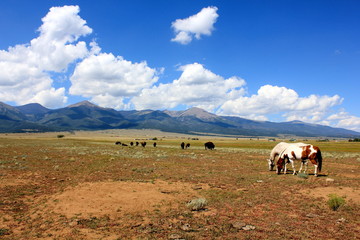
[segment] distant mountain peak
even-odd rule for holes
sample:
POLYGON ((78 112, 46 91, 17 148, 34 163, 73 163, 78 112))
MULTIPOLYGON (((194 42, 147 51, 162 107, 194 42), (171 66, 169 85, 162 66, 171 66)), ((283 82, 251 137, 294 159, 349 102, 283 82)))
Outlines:
POLYGON ((18 109, 24 114, 38 114, 45 113, 49 111, 49 109, 45 107, 38 103, 31 103, 16 107, 18 109))
POLYGON ((179 116, 179 117, 183 117, 190 116, 198 118, 204 120, 208 120, 218 118, 218 116, 214 114, 208 112, 200 108, 196 107, 193 107, 189 109, 182 112, 179 116))
POLYGON ((92 103, 86 100, 79 102, 75 104, 69 105, 68 108, 78 107, 80 106, 84 106, 96 108, 101 108, 95 104, 92 103))

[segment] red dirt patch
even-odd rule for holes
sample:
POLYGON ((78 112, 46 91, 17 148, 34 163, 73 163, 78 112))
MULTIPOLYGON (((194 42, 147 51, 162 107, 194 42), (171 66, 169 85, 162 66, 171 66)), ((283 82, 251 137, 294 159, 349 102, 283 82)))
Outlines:
POLYGON ((308 190, 304 190, 300 192, 303 194, 310 195, 310 196, 315 197, 321 197, 327 200, 330 193, 331 194, 335 194, 339 196, 343 197, 347 200, 351 200, 355 203, 360 204, 360 190, 356 190, 350 187, 323 187, 321 188, 316 188, 308 190))
POLYGON ((111 217, 118 217, 127 213, 135 213, 147 211, 152 211, 156 209, 165 209, 177 207, 179 203, 188 201, 198 195, 191 184, 181 183, 170 183, 162 181, 157 181, 153 183, 133 182, 109 182, 87 183, 67 189, 63 192, 55 195, 50 198, 47 205, 49 210, 53 210, 56 213, 64 215, 69 218, 78 215, 83 217, 107 215, 111 217))

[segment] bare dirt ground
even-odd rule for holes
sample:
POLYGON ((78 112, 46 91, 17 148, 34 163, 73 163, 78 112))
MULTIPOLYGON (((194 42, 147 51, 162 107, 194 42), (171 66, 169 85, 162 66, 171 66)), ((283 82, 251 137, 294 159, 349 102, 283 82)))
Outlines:
MULTIPOLYGON (((69 218, 76 216, 80 216, 88 218, 94 216, 102 216, 106 215, 112 218, 116 218, 121 217, 127 214, 132 214, 141 213, 147 211, 153 211, 156 209, 163 211, 173 208, 177 209, 179 204, 186 202, 187 199, 191 199, 197 197, 198 193, 194 190, 192 184, 180 183, 169 183, 161 180, 149 183, 141 182, 108 182, 86 183, 65 189, 62 193, 54 195, 48 199, 47 206, 48 210, 64 215, 69 218)), ((196 188, 201 187, 199 184, 196 188)))
POLYGON ((0 239, 189 239, 360 239, 360 145, 356 143, 339 142, 317 143, 324 155, 323 171, 319 177, 312 176, 313 168, 309 166, 309 174, 306 178, 267 171, 266 158, 275 143, 264 140, 240 140, 218 137, 199 137, 171 134, 155 131, 121 131, 32 134, 12 134, 0 136, 0 239), (327 202, 331 193, 345 199, 345 204, 336 211, 331 210, 327 202), (200 198, 207 199, 207 205, 200 211, 192 211, 187 205, 188 201, 200 198), (137 139, 148 141, 148 147, 123 147, 113 144, 119 140, 128 143, 137 139), (216 149, 212 151, 203 149, 203 143, 209 140, 215 141, 216 149), (191 143, 191 148, 182 151, 179 144, 183 141, 191 143), (158 145, 155 149, 151 144, 155 136, 158 145), (64 138, 57 138, 64 133, 64 138))

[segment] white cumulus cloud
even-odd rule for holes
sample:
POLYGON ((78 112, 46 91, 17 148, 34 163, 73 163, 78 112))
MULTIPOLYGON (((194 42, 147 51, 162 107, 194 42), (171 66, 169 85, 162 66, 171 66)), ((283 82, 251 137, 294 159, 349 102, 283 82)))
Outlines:
POLYGON ((155 109, 174 108, 181 105, 194 106, 202 108, 209 111, 212 111, 218 107, 228 99, 231 99, 243 94, 245 90, 242 88, 245 84, 244 80, 237 77, 233 77, 226 79, 204 68, 204 66, 198 63, 194 63, 182 66, 178 69, 183 72, 180 77, 172 82, 167 84, 163 84, 142 90, 139 96, 135 96, 132 101, 136 109, 155 109))
POLYGON ((344 111, 341 111, 341 112, 334 114, 330 115, 327 119, 328 121, 332 122, 334 126, 342 128, 344 128, 360 132, 360 117, 354 116, 344 111))
POLYGON ((105 107, 123 108, 125 106, 123 102, 124 98, 132 97, 138 95, 143 89, 151 87, 158 79, 158 71, 149 67, 146 62, 135 63, 126 60, 119 56, 117 57, 112 54, 102 53, 92 55, 86 58, 77 65, 71 78, 72 85, 70 88, 70 94, 76 95, 80 95, 84 97, 91 98, 93 102, 105 107))
POLYGON ((342 103, 342 98, 337 95, 331 96, 322 96, 312 95, 305 97, 300 97, 294 90, 283 87, 268 85, 260 87, 257 93, 249 97, 247 96, 241 96, 235 99, 226 101, 219 109, 218 113, 224 115, 234 115, 252 119, 267 119, 266 115, 277 114, 282 114, 288 121, 295 120, 299 120, 307 122, 317 122, 322 121, 331 108, 342 103))
POLYGON ((56 107, 61 106, 65 103, 67 99, 64 88, 55 89, 51 78, 48 72, 62 72, 66 70, 69 64, 88 55, 88 49, 86 43, 82 41, 77 41, 80 37, 91 33, 93 31, 86 24, 84 20, 80 18, 78 14, 80 10, 78 6, 65 6, 63 7, 52 7, 46 16, 42 20, 42 24, 38 30, 39 36, 26 44, 20 44, 13 47, 9 47, 8 50, 0 50, 0 67, 2 70, 0 73, 0 98, 4 101, 12 101, 18 104, 30 103, 35 101, 47 107, 56 107))
POLYGON ((172 23, 172 27, 176 35, 171 41, 177 42, 185 45, 191 42, 193 38, 200 39, 202 35, 207 35, 207 36, 211 35, 214 29, 214 25, 219 15, 217 13, 217 7, 205 7, 200 12, 185 19, 178 19, 172 23))

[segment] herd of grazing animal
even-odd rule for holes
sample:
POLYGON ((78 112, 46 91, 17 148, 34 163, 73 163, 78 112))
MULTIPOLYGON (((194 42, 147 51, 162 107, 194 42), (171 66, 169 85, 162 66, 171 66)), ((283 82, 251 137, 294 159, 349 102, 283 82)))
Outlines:
MULTIPOLYGON (((145 141, 143 142, 142 142, 138 143, 140 142, 135 142, 135 145, 138 146, 139 146, 139 144, 143 147, 145 147, 147 143, 145 141)), ((124 146, 128 146, 128 144, 122 143, 120 141, 116 141, 115 144, 116 145, 124 146)), ((130 146, 134 146, 134 142, 130 142, 130 146)), ((156 143, 155 141, 153 144, 153 145, 155 148, 157 144, 156 143)))
MULTIPOLYGON (((295 167, 294 162, 298 159, 301 163, 299 174, 302 170, 305 174, 307 170, 308 160, 315 166, 314 175, 317 176, 320 171, 321 173, 322 165, 322 155, 319 147, 310 144, 302 143, 292 143, 280 142, 274 147, 270 153, 269 159, 267 159, 268 163, 269 171, 272 171, 276 165, 276 174, 281 174, 282 170, 285 175, 287 172, 287 164, 291 164, 294 176, 297 173, 295 167), (276 164, 275 163, 276 158, 277 160, 276 164)), ((212 142, 207 142, 204 144, 205 150, 212 150, 215 148, 215 144, 212 142)), ((190 148, 190 143, 181 142, 180 146, 182 150, 190 148)), ((139 144, 143 147, 145 147, 147 143, 145 141, 141 142, 136 142, 135 145, 138 146, 139 144)), ((129 146, 126 144, 118 141, 114 144, 124 146, 129 146)), ((157 146, 157 142, 153 142, 153 147, 157 146)), ((134 143, 130 141, 130 146, 134 146, 134 143)))
POLYGON ((185 149, 190 148, 190 143, 186 143, 185 145, 185 142, 183 142, 180 144, 181 148, 181 149, 185 149))

